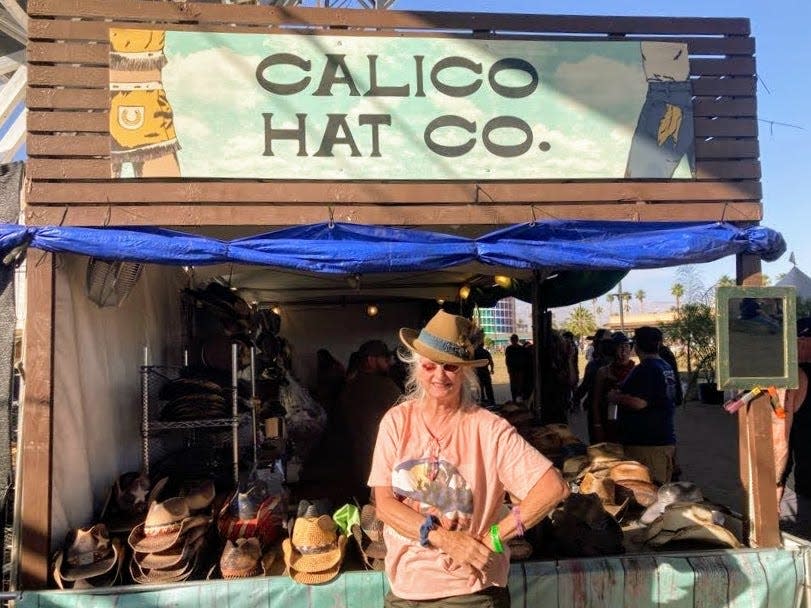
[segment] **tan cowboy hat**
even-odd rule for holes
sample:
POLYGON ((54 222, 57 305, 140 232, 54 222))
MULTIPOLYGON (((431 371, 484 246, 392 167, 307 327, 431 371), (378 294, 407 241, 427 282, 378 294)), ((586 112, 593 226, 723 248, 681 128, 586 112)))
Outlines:
POLYGON ((587 446, 587 454, 592 463, 606 462, 618 460, 624 460, 624 451, 622 445, 608 442, 604 442, 587 446))
POLYGON ((89 589, 99 587, 106 587, 115 585, 120 576, 122 564, 124 560, 125 552, 121 547, 119 539, 113 538, 110 543, 116 555, 116 560, 110 569, 105 572, 95 576, 86 578, 80 578, 73 580, 66 580, 62 578, 63 565, 66 553, 62 550, 58 551, 55 558, 53 572, 54 580, 60 589, 89 589))
POLYGON ((133 529, 128 538, 128 542, 134 551, 140 553, 152 553, 164 551, 176 544, 183 534, 198 526, 207 526, 210 522, 210 518, 206 516, 191 516, 188 504, 185 498, 175 497, 162 502, 156 502, 151 504, 144 523, 140 524, 133 529))
POLYGON ((319 517, 300 517, 295 520, 290 538, 283 540, 282 547, 285 562, 289 569, 304 573, 317 573, 329 570, 340 565, 345 552, 347 538, 343 535, 339 535, 336 524, 329 515, 323 515, 319 517))
POLYGON ((630 480, 634 480, 648 483, 652 482, 651 474, 648 467, 636 461, 618 461, 609 468, 609 477, 615 481, 630 480))
POLYGON ((733 548, 738 548, 742 546, 734 534, 723 525, 725 519, 722 513, 703 504, 682 502, 672 504, 665 508, 664 513, 650 525, 646 533, 646 543, 652 546, 658 546, 683 541, 692 541, 701 542, 733 548))
POLYGON ((134 559, 130 560, 130 573, 132 580, 140 584, 180 582, 188 579, 192 574, 197 566, 198 558, 205 539, 203 535, 191 544, 188 558, 179 562, 175 565, 169 568, 156 568, 152 569, 144 568, 134 559))
POLYGON ((133 557, 142 569, 166 569, 176 565, 182 561, 188 561, 195 546, 195 542, 206 533, 206 527, 199 526, 192 529, 186 534, 181 537, 173 546, 163 551, 151 553, 145 553, 135 552, 133 557))
POLYGON ((580 484, 580 493, 584 495, 589 494, 593 494, 598 497, 604 510, 614 517, 619 518, 629 503, 627 497, 618 503, 616 499, 615 482, 607 476, 596 476, 588 471, 584 476, 580 484))
POLYGON ((584 455, 579 455, 577 456, 572 456, 565 459, 561 470, 564 477, 567 481, 571 481, 577 478, 581 472, 588 466, 588 456, 584 455))
POLYGON ((335 578, 339 573, 341 564, 339 563, 332 567, 323 571, 310 573, 298 571, 288 565, 287 572, 291 579, 300 584, 313 585, 323 584, 335 578))
POLYGON ((623 479, 615 481, 615 492, 618 499, 627 499, 644 508, 648 507, 656 501, 657 493, 657 487, 653 483, 631 479, 623 479))
POLYGON ((472 359, 477 345, 472 340, 477 328, 471 321, 463 317, 450 314, 440 309, 421 331, 408 328, 402 328, 399 333, 400 339, 409 349, 430 360, 439 363, 448 363, 478 367, 488 365, 487 359, 472 359))
POLYGON ((93 526, 71 530, 67 535, 63 557, 59 572, 61 579, 72 582, 81 579, 86 579, 98 576, 108 572, 116 565, 120 548, 117 543, 112 543, 106 525, 101 523, 93 526))

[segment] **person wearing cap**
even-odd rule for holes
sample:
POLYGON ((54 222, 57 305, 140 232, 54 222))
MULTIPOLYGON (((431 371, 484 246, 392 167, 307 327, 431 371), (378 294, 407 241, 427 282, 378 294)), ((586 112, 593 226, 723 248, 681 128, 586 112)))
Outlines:
POLYGON ((410 368, 406 393, 400 403, 386 412, 379 429, 369 484, 373 489, 378 518, 384 522, 385 570, 391 586, 384 605, 390 608, 412 606, 417 602, 433 600, 435 605, 444 605, 443 599, 458 606, 509 607, 510 598, 506 588, 509 565, 508 541, 542 520, 570 491, 550 461, 527 443, 506 420, 474 404, 475 368, 487 364, 487 359, 475 359, 475 327, 469 320, 440 310, 420 331, 402 328, 399 337, 409 352, 403 356, 410 368), (506 491, 520 501, 510 512, 502 508, 506 491))
POLYGON ((611 420, 608 414, 608 402, 606 397, 609 391, 615 388, 625 380, 635 366, 630 357, 631 353, 631 343, 626 334, 622 332, 615 332, 610 336, 605 351, 612 354, 611 362, 598 370, 596 376, 590 405, 591 415, 589 419, 589 437, 591 444, 605 441, 620 442, 619 430, 616 420, 611 420))
POLYGON ((806 317, 797 320, 798 362, 798 388, 785 390, 783 402, 785 418, 773 417, 773 434, 777 476, 780 523, 782 529, 788 532, 807 539, 811 538, 811 404, 811 396, 808 390, 809 377, 811 370, 811 318, 806 317), (793 472, 793 488, 787 485, 788 477, 793 472))
POLYGON ((398 401, 402 393, 397 385, 388 374, 391 362, 392 354, 382 340, 370 340, 363 343, 357 350, 357 371, 353 378, 347 381, 339 396, 338 407, 342 423, 342 429, 346 434, 352 458, 351 466, 346 469, 352 472, 348 483, 351 494, 361 502, 366 502, 367 489, 365 484, 371 464, 375 438, 378 425, 388 408, 398 401))
POLYGON ((674 420, 675 410, 676 378, 672 367, 658 355, 659 347, 662 342, 662 333, 658 328, 643 326, 635 330, 633 339, 635 351, 640 361, 620 386, 608 392, 608 402, 617 404, 621 440, 626 456, 648 466, 655 482, 661 484, 671 482, 673 471, 676 439, 674 420))

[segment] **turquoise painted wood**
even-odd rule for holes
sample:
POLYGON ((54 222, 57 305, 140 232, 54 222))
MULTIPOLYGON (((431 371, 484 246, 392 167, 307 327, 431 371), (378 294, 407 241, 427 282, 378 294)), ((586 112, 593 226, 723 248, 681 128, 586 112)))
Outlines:
MULTIPOLYGON (((510 587, 513 608, 651 608, 657 606, 672 608, 693 608, 697 606, 712 608, 792 608, 808 577, 805 567, 805 554, 811 546, 793 550, 772 549, 764 550, 710 551, 689 555, 639 555, 513 564, 510 573, 510 587)), ((380 608, 389 584, 380 572, 347 572, 324 586, 303 586, 281 576, 227 581, 222 580, 194 582, 168 587, 131 586, 85 592, 61 591, 24 592, 16 605, 20 608, 345 608, 380 608)))

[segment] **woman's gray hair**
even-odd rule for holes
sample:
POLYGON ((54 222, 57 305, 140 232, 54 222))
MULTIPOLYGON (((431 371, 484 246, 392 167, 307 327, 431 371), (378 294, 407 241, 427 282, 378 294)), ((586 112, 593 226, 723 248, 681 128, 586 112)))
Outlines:
MULTIPOLYGON (((405 391, 399 402, 412 401, 425 401, 428 395, 418 379, 418 369, 423 361, 432 361, 409 349, 399 348, 397 357, 406 364, 408 368, 405 384, 405 391)), ((462 376, 462 382, 460 400, 462 407, 467 407, 476 405, 474 398, 474 392, 478 387, 478 381, 475 370, 471 365, 461 365, 460 372, 462 376)))

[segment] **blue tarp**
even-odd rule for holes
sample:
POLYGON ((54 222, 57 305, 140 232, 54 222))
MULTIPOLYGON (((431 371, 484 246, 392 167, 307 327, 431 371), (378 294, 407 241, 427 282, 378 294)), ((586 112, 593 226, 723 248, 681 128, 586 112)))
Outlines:
POLYGON ((396 272, 447 268, 470 262, 521 269, 548 268, 559 270, 629 270, 708 262, 733 254, 755 254, 768 261, 777 260, 784 252, 787 246, 779 232, 763 227, 740 228, 728 223, 675 223, 575 221, 552 221, 514 225, 473 239, 419 230, 342 223, 295 226, 255 236, 227 241, 152 227, 75 227, 0 225, 0 251, 4 257, 14 247, 23 245, 54 253, 75 253, 110 260, 196 266, 226 263, 251 264, 329 274, 396 272))

